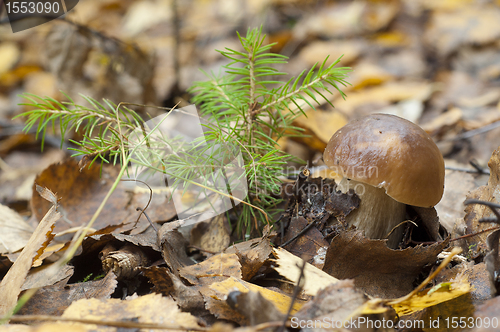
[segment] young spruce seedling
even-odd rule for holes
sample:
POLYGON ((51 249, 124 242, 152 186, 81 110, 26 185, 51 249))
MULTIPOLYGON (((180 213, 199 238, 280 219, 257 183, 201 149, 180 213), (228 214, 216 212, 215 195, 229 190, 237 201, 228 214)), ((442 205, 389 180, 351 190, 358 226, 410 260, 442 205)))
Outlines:
MULTIPOLYGON (((345 78, 350 69, 346 67, 335 67, 341 58, 326 66, 327 58, 322 64, 303 71, 300 75, 285 82, 277 79, 287 74, 276 69, 274 65, 286 63, 288 57, 270 52, 271 45, 264 44, 265 36, 260 29, 250 29, 245 36, 238 35, 242 50, 225 49, 219 52, 230 61, 221 75, 207 74, 208 80, 204 82, 196 82, 188 91, 195 96, 192 101, 199 109, 200 116, 206 120, 204 139, 208 146, 224 147, 228 143, 237 142, 241 149, 248 191, 243 203, 236 207, 238 216, 237 231, 249 235, 253 227, 260 227, 267 216, 279 202, 280 178, 283 174, 284 166, 291 157, 279 149, 279 140, 284 137, 301 135, 300 129, 292 126, 293 120, 303 112, 304 105, 313 108, 319 97, 330 103, 324 93, 331 93, 332 87, 345 97, 339 86, 346 86, 345 78)), ((27 118, 24 130, 28 131, 38 122, 36 133, 42 135, 42 145, 49 124, 59 127, 62 138, 72 130, 79 131, 84 139, 72 142, 76 145, 75 156, 82 155, 90 164, 99 159, 103 162, 113 161, 122 165, 122 172, 129 162, 164 173, 175 172, 185 181, 196 182, 206 170, 192 168, 193 160, 186 157, 189 153, 178 155, 153 154, 157 159, 151 157, 151 136, 144 136, 149 158, 136 158, 142 148, 138 146, 131 147, 126 140, 132 132, 142 132, 145 120, 130 108, 104 100, 104 105, 89 97, 84 97, 90 106, 78 105, 67 95, 68 101, 62 103, 51 98, 44 98, 30 94, 23 94, 31 102, 24 104, 35 108, 20 115, 27 118)), ((201 155, 208 160, 214 150, 206 149, 201 155)), ((195 165, 202 164, 199 153, 195 165)), ((203 187, 210 187, 205 183, 198 183, 203 187)), ((191 148, 199 149, 195 142, 191 148)), ((207 162, 208 167, 213 167, 213 163, 207 162)), ((161 139, 155 143, 162 145, 161 139)))

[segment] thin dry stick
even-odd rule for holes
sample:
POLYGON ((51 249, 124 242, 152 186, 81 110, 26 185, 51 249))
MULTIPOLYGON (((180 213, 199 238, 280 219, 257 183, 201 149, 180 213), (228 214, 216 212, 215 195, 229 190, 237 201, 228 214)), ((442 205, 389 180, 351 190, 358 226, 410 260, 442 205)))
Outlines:
POLYGON ((304 282, 304 271, 306 264, 306 262, 303 258, 302 265, 298 268, 300 268, 300 273, 296 286, 295 286, 291 301, 287 312, 286 315, 283 320, 282 324, 277 330, 277 332, 283 332, 286 327, 287 322, 291 312, 293 308, 293 305, 297 298, 299 294, 302 290, 304 282))
POLYGON ((185 327, 168 325, 164 324, 148 323, 144 323, 129 321, 124 322, 122 321, 110 321, 91 319, 82 319, 66 317, 42 315, 14 315, 9 319, 13 322, 40 321, 46 321, 67 322, 87 324, 92 324, 106 326, 123 328, 146 329, 175 330, 179 330, 186 331, 190 330, 195 331, 207 331, 210 329, 199 327, 185 327))

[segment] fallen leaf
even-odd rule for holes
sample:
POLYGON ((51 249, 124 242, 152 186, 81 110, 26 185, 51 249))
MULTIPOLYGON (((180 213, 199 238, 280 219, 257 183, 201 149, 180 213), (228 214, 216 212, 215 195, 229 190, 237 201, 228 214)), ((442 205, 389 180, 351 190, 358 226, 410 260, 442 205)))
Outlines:
POLYGON ((316 264, 314 258, 320 249, 328 247, 328 243, 324 238, 323 234, 315 227, 311 227, 304 233, 301 232, 309 225, 309 223, 304 217, 301 216, 291 219, 283 240, 283 244, 298 236, 296 239, 290 243, 284 246, 282 245, 286 250, 294 254, 294 255, 303 257, 308 262, 316 264), (299 233, 302 233, 299 237, 299 233))
POLYGON ((263 297, 260 292, 248 291, 249 292, 232 291, 228 296, 226 301, 230 307, 234 309, 247 318, 248 322, 252 326, 272 321, 282 321, 285 315, 276 309, 273 303, 263 297))
MULTIPOLYGON (((233 277, 228 277, 225 281, 219 282, 215 282, 210 285, 210 288, 218 293, 217 298, 220 300, 229 295, 232 291, 237 290, 241 292, 246 292, 251 291, 256 292, 260 292, 263 297, 272 303, 281 313, 286 314, 291 304, 291 298, 288 296, 241 280, 239 280, 233 277)), ((293 305, 291 313, 293 314, 299 310, 303 306, 303 301, 296 300, 293 305)))
POLYGON ((334 41, 315 41, 310 43, 304 48, 303 48, 299 54, 299 58, 306 62, 309 67, 317 63, 322 63, 329 56, 328 60, 324 66, 329 66, 341 56, 343 65, 348 64, 355 60, 365 50, 367 46, 362 40, 354 40, 340 41, 336 40, 334 41))
POLYGON ((500 317, 500 297, 496 297, 485 302, 477 308, 474 314, 474 322, 477 323, 473 326, 473 332, 490 332, 498 331, 498 328, 500 325, 498 317, 500 317))
POLYGON ((43 249, 49 243, 52 238, 52 232, 56 221, 61 217, 60 213, 56 212, 56 207, 52 206, 40 222, 38 226, 32 235, 21 253, 0 283, 0 317, 10 314, 14 308, 17 302, 19 293, 33 262, 43 249))
POLYGON ((352 115, 356 108, 368 103, 377 102, 391 103, 410 99, 424 101, 428 99, 432 92, 432 85, 426 82, 420 82, 402 81, 400 82, 389 82, 379 86, 367 88, 359 91, 353 91, 349 93, 349 98, 345 99, 339 98, 337 97, 333 102, 336 108, 343 111, 350 116, 352 115))
POLYGON ((293 139, 297 141, 305 143, 309 147, 321 152, 323 152, 332 135, 339 129, 347 123, 346 117, 339 112, 333 111, 326 111, 307 109, 309 110, 305 110, 305 115, 301 115, 293 121, 293 125, 306 130, 304 134, 310 137, 299 137, 293 139))
MULTIPOLYGON (((197 319, 189 313, 181 312, 177 306, 176 302, 170 298, 164 297, 158 294, 148 294, 150 295, 140 296, 125 301, 118 299, 84 299, 73 302, 65 311, 62 317, 68 318, 85 319, 93 319, 107 321, 125 321, 129 320, 141 323, 148 323, 167 324, 177 329, 188 330, 191 328, 198 328, 197 319)), ((92 325, 86 325, 87 330, 91 329, 95 330, 99 327, 92 325)))
MULTIPOLYGON (((291 281, 295 284, 296 286, 300 275, 300 267, 302 263, 302 259, 281 248, 273 248, 273 254, 278 258, 273 262, 278 266, 274 266, 274 269, 282 276, 291 281)), ((308 263, 307 262, 304 271, 304 277, 305 282, 303 286, 303 291, 308 295, 315 296, 322 289, 330 285, 338 282, 339 280, 335 278, 323 271, 308 263)))
POLYGON ((191 231, 191 239, 190 244, 198 248, 214 253, 218 253, 227 248, 230 242, 230 230, 224 213, 208 221, 197 223, 191 231))
POLYGON ((271 253, 273 249, 269 240, 268 236, 263 236, 259 242, 254 246, 247 247, 243 245, 244 242, 239 244, 238 246, 234 246, 225 251, 225 253, 230 253, 234 252, 230 249, 234 249, 234 251, 238 257, 241 267, 242 279, 246 281, 250 281, 258 272, 268 260, 271 253), (245 248, 246 250, 239 251, 239 248, 245 248))
POLYGON ((433 287, 433 288, 419 292, 408 299, 397 304, 393 305, 393 307, 398 315, 401 316, 408 315, 414 312, 416 312, 456 298, 470 292, 471 288, 469 283, 466 279, 455 282, 442 283, 433 287))
POLYGON ((339 279, 354 279, 355 285, 370 295, 381 298, 395 298, 409 293, 413 288, 413 282, 421 272, 424 266, 435 263, 438 255, 448 244, 448 240, 427 246, 419 245, 413 248, 408 248, 401 250, 391 250, 385 244, 386 240, 373 240, 364 237, 361 231, 355 230, 343 232, 333 238, 326 255, 323 271, 339 279))
POLYGON ((0 58, 3 60, 0 64, 0 77, 5 73, 12 68, 19 59, 20 55, 20 51, 16 43, 10 42, 2 42, 0 45, 0 58))
POLYGON ((158 240, 161 245, 162 251, 162 255, 166 263, 175 275, 179 277, 179 270, 183 267, 191 265, 194 263, 187 255, 187 250, 188 242, 178 230, 171 223, 167 223, 162 226, 158 232, 158 240))
MULTIPOLYGON (((80 172, 76 160, 68 159, 61 163, 51 165, 35 178, 36 185, 48 188, 60 198, 58 210, 62 215, 62 219, 55 225, 54 232, 59 233, 70 228, 85 225, 89 221, 111 187, 118 173, 117 167, 104 165, 101 173, 99 165, 93 165, 91 169, 85 168, 80 172)), ((109 199, 105 209, 101 213, 93 227, 97 229, 112 225, 118 225, 131 222, 130 228, 139 216, 139 212, 135 211, 135 207, 128 204, 130 196, 125 190, 124 183, 120 183, 109 199)), ((49 208, 51 203, 41 198, 36 191, 35 185, 33 189, 32 207, 34 215, 39 219, 44 215, 49 208)), ((70 240, 70 235, 58 239, 59 241, 70 240)), ((148 223, 145 218, 141 218, 140 223, 148 223)))
POLYGON ((470 6, 459 10, 449 11, 434 11, 431 15, 429 26, 426 31, 425 37, 433 47, 435 47, 440 55, 444 57, 448 55, 459 47, 465 44, 483 45, 490 42, 494 42, 500 35, 500 25, 498 25, 500 18, 500 11, 498 6, 486 4, 481 6, 470 6))
POLYGON ((24 220, 17 212, 4 205, 0 204, 0 254, 13 253, 23 248, 28 242, 33 232, 33 228, 28 224, 24 220))
MULTIPOLYGON (((467 195, 467 199, 477 199, 491 202, 498 203, 500 198, 500 149, 498 149, 493 152, 487 166, 490 168, 490 177, 486 186, 482 186, 471 192, 467 195)), ((465 213, 466 234, 472 234, 494 226, 496 224, 488 223, 478 223, 481 218, 493 217, 493 214, 489 208, 484 205, 478 204, 471 204, 465 207, 465 213)), ((486 239, 489 233, 483 233, 476 236, 467 238, 465 240, 466 245, 464 249, 472 258, 486 255, 487 249, 486 239)))
POLYGON ((100 280, 83 282, 67 285, 67 280, 58 283, 52 286, 46 286, 39 289, 35 295, 23 306, 19 312, 22 315, 49 315, 60 316, 74 302, 80 299, 88 299, 92 298, 101 299, 109 299, 114 292, 118 283, 116 277, 113 273, 108 273, 104 278, 100 280))
POLYGON ((57 274, 52 274, 51 271, 47 271, 47 266, 37 267, 30 270, 26 279, 21 289, 26 290, 32 288, 39 288, 53 285, 64 280, 68 280, 73 275, 74 271, 74 267, 66 265, 58 270, 57 274))
POLYGON ((200 279, 212 276, 224 276, 226 277, 231 276, 240 279, 241 277, 241 267, 238 256, 234 254, 219 253, 209 258, 202 262, 193 265, 182 267, 179 271, 179 275, 194 285, 200 284, 200 279))

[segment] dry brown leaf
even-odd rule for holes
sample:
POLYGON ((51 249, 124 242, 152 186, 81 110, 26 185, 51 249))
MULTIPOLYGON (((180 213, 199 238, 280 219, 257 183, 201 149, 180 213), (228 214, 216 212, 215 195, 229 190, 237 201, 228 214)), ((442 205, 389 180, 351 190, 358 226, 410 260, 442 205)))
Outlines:
MULTIPOLYGON (((234 251, 238 257, 241 265, 242 279, 246 281, 250 281, 257 273, 262 266, 267 262, 272 251, 273 250, 268 237, 264 236, 255 246, 246 247, 244 252, 237 249, 245 247, 240 242, 240 246, 234 246, 228 249, 234 249, 234 251)), ((225 253, 234 252, 231 250, 227 250, 225 253)))
POLYGON ((75 332, 91 332, 82 325, 77 326, 75 324, 63 322, 49 322, 47 323, 43 323, 36 325, 31 326, 29 325, 13 324, 3 325, 1 329, 2 332, 66 332, 70 331, 75 332))
MULTIPOLYGON (((370 86, 379 85, 387 82, 393 79, 393 76, 389 72, 385 70, 380 66, 365 61, 356 64, 356 70, 350 75, 349 80, 353 90, 360 90, 366 87, 370 86)), ((349 86, 345 88, 349 90, 349 86)))
POLYGON ((481 321, 481 325, 477 324, 472 331, 475 332, 493 332, 498 331, 498 327, 500 326, 499 320, 500 314, 500 296, 498 296, 485 302, 477 308, 474 314, 475 322, 481 321))
POLYGON ((431 16, 430 23, 425 35, 430 44, 437 49, 438 53, 442 56, 446 56, 464 44, 469 44, 482 45, 497 40, 500 35, 500 26, 498 23, 500 20, 500 9, 496 6, 492 4, 486 4, 482 6, 470 6, 459 10, 451 11, 434 11, 431 16))
POLYGON ((241 267, 237 254, 231 254, 221 253, 213 256, 200 263, 193 265, 184 267, 180 269, 179 274, 181 277, 187 280, 193 285, 200 284, 200 279, 212 276, 232 276, 241 279, 242 276, 241 271, 241 267))
POLYGON ((399 250, 392 250, 387 247, 384 240, 373 240, 364 237, 360 230, 342 232, 333 239, 327 252, 323 271, 339 279, 354 279, 355 285, 370 295, 381 298, 395 298, 407 294, 413 290, 413 282, 426 265, 435 263, 438 255, 448 244, 448 240, 427 246, 420 246, 399 250))
MULTIPOLYGON (((482 186, 471 192, 467 195, 467 199, 477 199, 490 202, 499 203, 500 195, 500 149, 498 149, 493 152, 487 166, 490 168, 490 177, 486 186, 482 186)), ((472 204, 465 207, 465 211, 466 213, 464 218, 466 226, 466 234, 471 234, 495 226, 495 224, 489 223, 479 223, 480 218, 491 217, 494 215, 489 208, 483 205, 477 204, 472 204)), ((467 238, 465 240, 467 246, 463 249, 473 258, 486 254, 487 249, 486 239, 489 233, 483 233, 476 236, 467 238)))
POLYGON ((16 63, 19 59, 20 55, 20 51, 16 43, 10 42, 2 42, 0 45, 0 57, 2 60, 0 64, 0 76, 1 76, 12 68, 16 63))
POLYGON ((328 60, 324 66, 329 66, 341 56, 342 56, 342 64, 346 65, 354 61, 366 49, 367 45, 361 40, 349 40, 345 41, 315 41, 309 44, 299 53, 299 57, 306 62, 309 67, 317 63, 322 63, 329 56, 328 60))
POLYGON ((116 277, 113 273, 108 273, 103 279, 95 281, 90 281, 67 285, 67 279, 52 286, 46 286, 42 288, 23 306, 19 312, 22 315, 52 315, 59 316, 75 301, 82 299, 88 299, 92 298, 103 299, 109 299, 115 290, 118 283, 116 277))
POLYGON ((456 125, 463 117, 463 113, 461 109, 456 107, 452 107, 452 108, 434 118, 429 122, 426 123, 421 126, 426 132, 432 135, 439 133, 443 133, 451 127, 456 125))
MULTIPOLYGON (((302 320, 302 324, 311 322, 315 323, 307 326, 307 330, 322 331, 328 331, 335 328, 354 326, 361 327, 360 322, 357 322, 358 317, 363 313, 359 310, 367 303, 368 297, 360 290, 354 286, 353 280, 342 280, 337 283, 329 286, 319 291, 315 298, 303 306, 300 311, 295 314, 291 322, 298 327, 302 320), (351 323, 356 325, 350 325, 351 323)), ((391 316, 388 308, 383 307, 376 311, 364 316, 372 320, 394 320, 394 315, 391 316)), ((374 331, 374 328, 369 328, 367 323, 362 331, 374 331)))
POLYGON ((467 194, 476 187, 474 182, 474 178, 472 174, 457 171, 447 170, 445 172, 445 186, 443 196, 440 202, 435 207, 436 210, 439 216, 439 222, 451 233, 458 227, 463 226, 463 218, 465 214, 464 209, 463 201, 467 194))
POLYGON ((336 98, 333 102, 336 108, 341 110, 350 115, 353 113, 356 108, 361 106, 364 104, 376 102, 379 103, 389 103, 412 99, 422 101, 427 100, 430 96, 433 89, 432 85, 426 82, 418 82, 403 81, 399 82, 389 82, 383 85, 364 89, 360 91, 354 91, 349 93, 349 98, 345 99, 340 98, 336 98))
POLYGON ((21 253, 0 283, 0 317, 10 314, 17 302, 19 293, 34 260, 48 244, 52 238, 52 232, 55 223, 61 216, 60 212, 56 212, 56 207, 52 206, 39 224, 21 253))
POLYGON ((169 296, 174 292, 173 282, 167 272, 168 270, 167 268, 155 266, 145 267, 141 268, 141 273, 149 279, 149 281, 153 286, 152 292, 154 293, 161 294, 165 296, 169 296))
MULTIPOLYGON (((277 266, 273 267, 280 275, 291 281, 296 285, 299 279, 300 273, 300 267, 302 264, 302 259, 281 248, 273 248, 273 253, 277 258, 274 262, 277 266)), ((304 277, 305 282, 303 286, 303 290, 306 295, 316 296, 318 291, 330 285, 338 282, 338 280, 325 272, 310 264, 306 263, 304 270, 304 277)))
POLYGON ((346 37, 359 34, 363 32, 378 30, 388 25, 394 18, 398 12, 400 7, 399 2, 395 1, 386 1, 382 2, 368 1, 356 1, 352 2, 339 2, 322 7, 321 11, 304 19, 295 26, 294 31, 295 35, 300 38, 310 35, 315 35, 332 38, 333 37, 346 37))
MULTIPOLYGON (((311 227, 308 231, 299 236, 293 241, 285 246, 284 247, 286 250, 297 256, 303 257, 308 262, 316 266, 321 268, 323 261, 314 261, 319 252, 324 251, 328 246, 328 242, 324 239, 324 235, 315 227, 311 227)), ((309 223, 304 217, 300 216, 290 220, 290 224, 286 231, 283 243, 288 241, 300 234, 309 223)))
MULTIPOLYGON (((62 219, 55 225, 55 232, 59 233, 67 229, 84 225, 89 221, 111 187, 118 173, 118 168, 104 165, 100 175, 100 165, 93 165, 91 169, 85 168, 80 173, 77 161, 72 158, 60 163, 51 165, 36 177, 35 181, 38 185, 48 188, 60 198, 58 211, 62 214, 62 219)), ((130 197, 125 190, 125 185, 121 182, 111 196, 93 227, 97 229, 129 222, 135 222, 139 216, 140 212, 135 211, 136 207, 128 204, 130 197)), ((32 207, 34 215, 40 219, 50 207, 50 203, 39 196, 34 186, 33 190, 32 207)), ((61 241, 72 239, 70 234, 57 239, 61 241)), ((149 223, 143 216, 139 223, 149 223)), ((134 224, 130 224, 129 228, 134 224)))
POLYGON ((178 277, 179 275, 179 270, 183 267, 191 265, 194 263, 187 255, 187 250, 188 242, 176 228, 172 229, 173 225, 171 223, 167 223, 162 226, 158 232, 158 240, 161 245, 163 258, 173 273, 178 277))
POLYGON ((17 212, 4 205, 0 204, 0 254, 13 253, 23 248, 28 242, 33 232, 33 228, 27 223, 24 220, 17 212))
POLYGON ((26 290, 32 288, 38 288, 46 286, 50 286, 62 281, 63 280, 68 280, 72 276, 74 272, 74 267, 72 266, 66 265, 58 270, 57 274, 54 274, 47 270, 47 266, 32 268, 29 273, 22 287, 22 290, 26 290))
POLYGON ((209 221, 197 223, 191 231, 191 245, 202 249, 212 253, 217 253, 227 248, 230 243, 230 229, 225 214, 222 214, 209 221))
MULTIPOLYGON (((248 291, 259 292, 266 299, 274 304, 275 306, 281 313, 286 314, 291 304, 291 297, 262 287, 231 277, 221 282, 214 282, 208 287, 217 293, 216 299, 220 300, 224 300, 232 291, 237 290, 241 292, 250 292, 248 291)), ((293 305, 291 313, 293 314, 299 310, 303 306, 303 301, 296 300, 293 305)))
POLYGON ((276 309, 273 303, 263 297, 261 293, 252 291, 245 292, 233 291, 228 296, 226 301, 230 307, 237 311, 242 315, 246 317, 251 326, 272 321, 283 321, 285 315, 276 309))
MULTIPOLYGON (((151 323, 164 324, 184 330, 189 330, 189 328, 198 328, 197 319, 189 313, 181 312, 175 301, 171 299, 158 294, 150 294, 148 295, 136 297, 128 300, 110 299, 105 300, 101 299, 84 299, 74 302, 67 308, 62 316, 66 318, 87 319, 94 319, 106 321, 121 321, 132 320, 141 323, 151 323)), ((104 328, 92 325, 86 325, 87 330, 101 331, 104 328)))
POLYGON ((305 130, 304 134, 310 137, 302 137, 294 138, 294 140, 305 143, 309 147, 318 151, 323 152, 332 135, 339 129, 347 123, 346 117, 339 112, 335 111, 325 111, 309 109, 305 111, 305 115, 301 115, 293 121, 293 125, 304 129, 305 130))

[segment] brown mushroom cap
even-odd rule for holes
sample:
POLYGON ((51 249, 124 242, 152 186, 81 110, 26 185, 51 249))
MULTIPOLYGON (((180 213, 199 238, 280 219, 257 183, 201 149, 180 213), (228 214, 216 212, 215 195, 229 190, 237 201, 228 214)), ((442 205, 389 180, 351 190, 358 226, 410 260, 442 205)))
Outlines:
POLYGON ((442 198, 444 187, 444 160, 438 148, 431 138, 423 129, 409 121, 393 115, 381 114, 371 114, 348 123, 334 134, 328 143, 323 156, 326 165, 338 173, 345 177, 377 187, 385 189, 387 195, 399 202, 414 206, 427 207, 436 205, 442 198))

